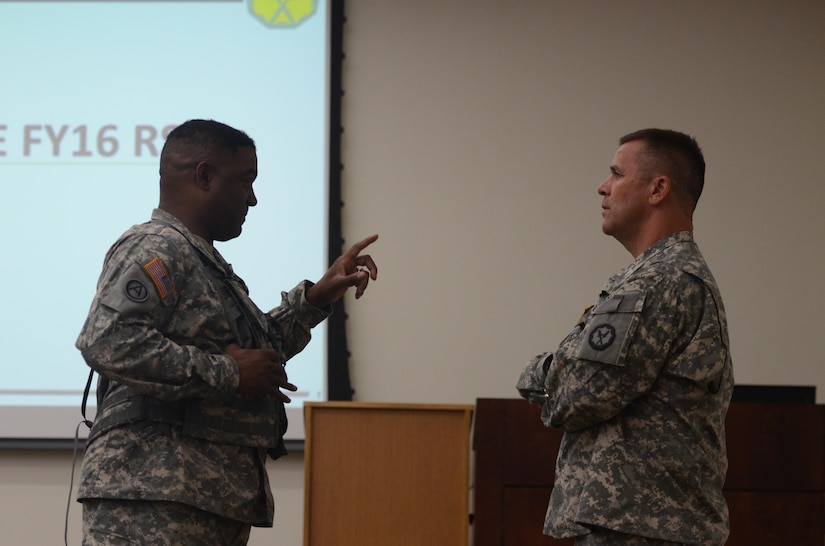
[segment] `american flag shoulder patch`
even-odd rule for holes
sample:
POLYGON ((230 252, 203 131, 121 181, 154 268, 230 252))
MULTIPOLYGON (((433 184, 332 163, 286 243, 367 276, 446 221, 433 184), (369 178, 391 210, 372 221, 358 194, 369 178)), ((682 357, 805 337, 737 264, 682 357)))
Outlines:
POLYGON ((156 257, 143 266, 144 269, 153 281, 162 300, 163 299, 170 295, 174 290, 172 280, 160 260, 156 257))

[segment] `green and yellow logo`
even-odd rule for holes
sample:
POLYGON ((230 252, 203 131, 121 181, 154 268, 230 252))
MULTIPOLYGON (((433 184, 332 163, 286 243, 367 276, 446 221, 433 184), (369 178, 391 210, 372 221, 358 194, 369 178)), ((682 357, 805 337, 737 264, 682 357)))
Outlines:
POLYGON ((316 0, 248 0, 250 10, 255 17, 259 19, 267 26, 271 27, 288 28, 295 27, 314 14, 316 7, 316 0))

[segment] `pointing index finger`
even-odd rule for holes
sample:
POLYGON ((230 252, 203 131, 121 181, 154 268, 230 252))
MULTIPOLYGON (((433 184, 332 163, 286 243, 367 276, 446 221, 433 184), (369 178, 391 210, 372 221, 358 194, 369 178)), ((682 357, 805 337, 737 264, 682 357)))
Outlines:
POLYGON ((362 251, 379 238, 378 234, 374 234, 352 245, 352 246, 347 252, 346 254, 354 259, 362 251))

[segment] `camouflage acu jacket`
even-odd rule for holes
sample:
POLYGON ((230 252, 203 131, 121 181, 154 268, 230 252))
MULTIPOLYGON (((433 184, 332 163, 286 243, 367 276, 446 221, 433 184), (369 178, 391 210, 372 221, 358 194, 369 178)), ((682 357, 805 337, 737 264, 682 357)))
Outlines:
POLYGON ((633 535, 704 546, 724 544, 729 531, 728 512, 722 492, 727 466, 724 421, 734 385, 725 312, 717 286, 690 232, 680 232, 660 240, 608 281, 594 306, 588 310, 554 352, 537 356, 526 365, 516 386, 523 397, 542 406, 543 423, 565 430, 556 466, 555 482, 545 522, 545 533, 557 538, 587 534, 590 526, 598 526, 633 535))
MULTIPOLYGON (((187 230, 183 224, 164 211, 154 210, 151 222, 131 228, 109 249, 89 315, 76 343, 88 365, 102 376, 98 388, 115 397, 127 387, 160 402, 193 404, 200 413, 217 419, 234 417, 230 408, 244 405, 234 393, 239 381, 237 363, 223 351, 235 339, 213 269, 241 283, 217 251, 187 230)), ((183 427, 167 419, 145 419, 108 428, 90 438, 83 461, 77 499, 104 498, 176 501, 254 525, 272 525, 274 507, 265 467, 266 448, 229 434, 215 437, 188 434, 183 427)), ((278 344, 287 359, 300 351, 310 340, 310 329, 329 315, 309 304, 305 300, 306 280, 288 293, 283 293, 280 306, 265 314, 249 302, 263 330, 270 333, 273 346, 278 344)))

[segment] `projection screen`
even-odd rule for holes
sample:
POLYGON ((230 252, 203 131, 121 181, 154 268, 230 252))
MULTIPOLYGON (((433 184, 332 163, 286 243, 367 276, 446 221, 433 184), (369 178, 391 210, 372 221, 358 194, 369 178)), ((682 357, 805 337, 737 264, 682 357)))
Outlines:
MULTIPOLYGON (((257 143, 259 174, 255 186, 259 204, 250 210, 241 238, 215 245, 245 281, 256 304, 266 310, 280 303, 280 293, 304 279, 317 280, 326 267, 328 230, 329 60, 330 15, 325 1, 250 0, 246 1, 104 1, 0 2, 0 177, 3 187, 0 222, 6 265, 0 289, 3 353, 0 363, 0 439, 71 439, 80 420, 81 397, 89 371, 74 344, 90 306, 105 252, 123 231, 147 220, 158 201, 158 157, 165 135, 176 125, 190 118, 216 119, 246 131, 257 143)), ((312 343, 288 364, 289 379, 300 388, 291 398, 289 439, 303 439, 302 402, 326 400, 326 336, 323 324, 314 330, 312 343)))

